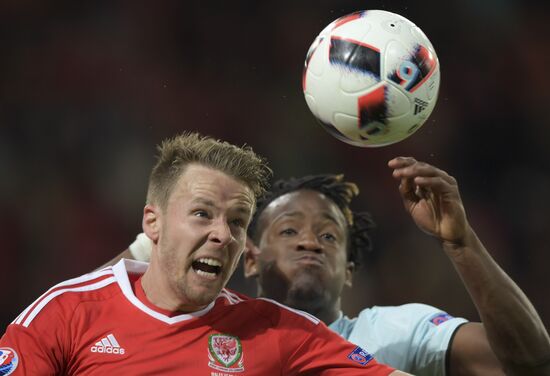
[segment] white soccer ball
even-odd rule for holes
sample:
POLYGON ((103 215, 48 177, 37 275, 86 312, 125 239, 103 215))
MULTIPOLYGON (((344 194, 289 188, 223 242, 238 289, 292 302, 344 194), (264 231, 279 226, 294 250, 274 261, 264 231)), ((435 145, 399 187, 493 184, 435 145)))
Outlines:
POLYGON ((419 28, 402 16, 382 10, 368 10, 353 13, 333 21, 317 36, 307 53, 303 75, 303 91, 310 110, 326 130, 337 138, 352 145, 366 147, 377 147, 392 144, 405 139, 421 127, 433 110, 437 99, 440 81, 439 62, 432 44, 419 28))

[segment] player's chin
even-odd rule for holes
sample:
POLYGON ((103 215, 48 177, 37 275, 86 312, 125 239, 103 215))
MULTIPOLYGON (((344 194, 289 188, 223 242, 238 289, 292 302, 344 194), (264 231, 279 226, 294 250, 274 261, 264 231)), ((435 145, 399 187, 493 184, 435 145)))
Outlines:
POLYGON ((187 290, 185 294, 188 302, 193 305, 198 306, 205 306, 209 304, 217 298, 221 291, 223 286, 212 286, 208 287, 202 286, 196 286, 187 290))
POLYGON ((223 288, 224 288, 228 278, 224 275, 220 275, 216 278, 211 280, 207 279, 199 278, 189 281, 188 290, 193 295, 195 300, 201 300, 203 303, 208 304, 217 297, 223 288))

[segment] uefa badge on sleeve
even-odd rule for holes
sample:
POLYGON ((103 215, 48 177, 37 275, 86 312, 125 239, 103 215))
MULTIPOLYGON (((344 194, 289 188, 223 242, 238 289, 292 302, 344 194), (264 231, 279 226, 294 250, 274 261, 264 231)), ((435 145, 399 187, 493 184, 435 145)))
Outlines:
POLYGON ((360 347, 356 347, 348 356, 348 360, 349 359, 363 366, 364 366, 370 362, 373 358, 373 356, 366 351, 360 347))
POLYGON ((0 376, 6 376, 11 374, 15 371, 17 367, 19 362, 19 358, 17 353, 13 349, 6 347, 0 347, 0 376))
POLYGON ((239 338, 238 337, 225 334, 213 334, 209 336, 208 343, 208 347, 209 367, 224 372, 243 372, 244 368, 242 346, 239 338))
POLYGON ((449 320, 455 318, 445 312, 441 312, 432 316, 429 320, 431 323, 437 326, 449 320))

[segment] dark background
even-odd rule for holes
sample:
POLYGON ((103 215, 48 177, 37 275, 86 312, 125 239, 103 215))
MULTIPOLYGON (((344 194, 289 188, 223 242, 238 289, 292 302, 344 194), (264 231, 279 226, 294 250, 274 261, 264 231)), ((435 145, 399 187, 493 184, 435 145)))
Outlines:
MULTIPOLYGON (((368 266, 356 277, 354 289, 345 293, 344 307, 350 316, 365 306, 421 302, 438 306, 453 314, 476 320, 478 315, 456 273, 436 242, 419 231, 404 211, 386 161, 397 155, 410 155, 443 168, 458 179, 470 221, 497 261, 527 293, 547 325, 550 321, 549 277, 550 147, 548 10, 545 2, 507 1, 276 1, 208 2, 166 1, 96 1, 90 2, 21 0, 0 2, 1 69, 0 90, 0 236, 2 256, 0 322, 2 328, 51 285, 94 269, 128 246, 140 229, 148 175, 153 162, 155 144, 183 130, 195 130, 239 144, 247 143, 269 159, 277 177, 340 171, 360 186, 362 193, 354 207, 371 211, 379 226, 374 236, 376 250, 368 256, 368 266), (435 46, 441 65, 442 79, 438 103, 428 122, 410 139, 381 149, 362 149, 343 144, 322 130, 308 110, 301 89, 301 73, 307 48, 324 26, 339 16, 365 8, 383 9, 402 14, 420 26, 435 46)), ((254 295, 254 282, 244 280, 239 269, 229 286, 254 295)))

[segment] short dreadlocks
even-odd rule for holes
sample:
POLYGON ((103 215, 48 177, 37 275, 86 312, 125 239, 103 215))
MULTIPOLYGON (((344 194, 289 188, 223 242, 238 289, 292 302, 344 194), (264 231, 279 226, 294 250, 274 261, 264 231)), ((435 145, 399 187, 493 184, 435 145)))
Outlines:
POLYGON ((372 243, 369 233, 376 226, 369 212, 353 212, 350 208, 350 203, 353 198, 358 195, 359 189, 355 183, 344 181, 344 175, 321 174, 286 180, 277 180, 269 191, 257 201, 257 208, 248 229, 248 234, 250 238, 256 242, 259 240, 258 225, 259 218, 266 207, 277 198, 291 192, 302 190, 311 190, 319 192, 323 194, 334 202, 343 213, 348 225, 348 260, 354 262, 355 266, 359 267, 363 264, 364 254, 372 249, 372 243))

